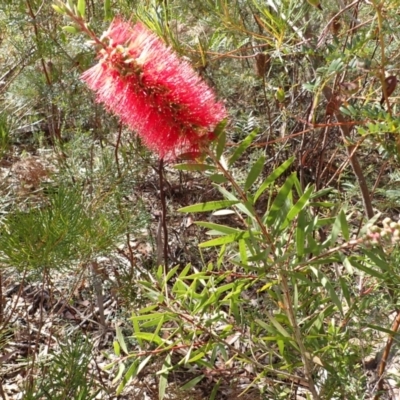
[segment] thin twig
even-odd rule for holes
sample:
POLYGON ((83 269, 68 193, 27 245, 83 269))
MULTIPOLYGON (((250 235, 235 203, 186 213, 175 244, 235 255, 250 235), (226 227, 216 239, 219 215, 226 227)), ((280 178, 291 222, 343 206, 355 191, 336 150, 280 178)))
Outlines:
POLYGON ((119 155, 118 157, 119 152, 119 148, 121 139, 122 129, 122 125, 120 122, 118 132, 117 141, 115 146, 114 155, 117 168, 118 177, 121 178, 121 173, 119 159, 119 155))
POLYGON ((3 298, 3 292, 2 290, 3 286, 2 277, 3 275, 0 270, 0 327, 3 321, 4 313, 4 308, 3 306, 4 304, 2 300, 3 298))
POLYGON ((2 381, 0 378, 0 395, 3 400, 7 400, 7 398, 5 394, 3 388, 2 381))
POLYGON ((394 321, 392 325, 392 333, 388 337, 384 351, 379 365, 378 374, 378 385, 377 387, 378 393, 375 395, 374 400, 378 400, 382 394, 383 386, 383 376, 387 363, 393 343, 394 338, 400 326, 400 310, 398 310, 394 321))
POLYGON ((163 168, 164 164, 163 159, 160 159, 159 164, 159 172, 160 194, 161 206, 162 208, 161 223, 163 231, 163 246, 164 258, 164 262, 165 274, 168 270, 168 233, 166 221, 167 211, 166 206, 166 202, 164 189, 164 185, 163 168))
POLYGON ((286 274, 282 271, 280 273, 281 283, 284 290, 284 296, 285 306, 287 313, 294 331, 294 336, 297 344, 298 344, 303 363, 304 371, 310 391, 312 395, 314 400, 319 400, 320 398, 314 383, 312 372, 312 368, 309 353, 306 348, 303 342, 302 333, 297 321, 294 309, 293 308, 293 302, 290 295, 289 287, 286 274))

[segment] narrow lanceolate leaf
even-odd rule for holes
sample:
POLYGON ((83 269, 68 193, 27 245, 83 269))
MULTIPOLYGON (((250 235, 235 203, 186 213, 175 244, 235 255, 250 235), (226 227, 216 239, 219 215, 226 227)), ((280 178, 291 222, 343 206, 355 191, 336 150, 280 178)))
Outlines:
POLYGON ((398 334, 399 333, 394 331, 378 325, 370 324, 366 324, 366 327, 368 327, 379 331, 390 335, 393 336, 398 334))
POLYGON ((204 375, 201 375, 194 378, 185 384, 181 387, 182 390, 186 390, 191 389, 197 385, 204 377, 204 375))
POLYGON ((351 307, 352 303, 351 300, 351 296, 348 283, 343 277, 339 277, 339 282, 342 289, 343 295, 347 303, 348 307, 351 307))
POLYGON ((279 191, 267 215, 266 223, 268 227, 274 226, 277 230, 283 221, 286 215, 284 215, 285 210, 290 202, 292 197, 291 192, 292 187, 294 183, 295 176, 293 173, 285 182, 279 191))
MULTIPOLYGON (((159 381, 159 400, 163 400, 165 396, 167 385, 168 387, 168 372, 164 372, 165 373, 160 374, 159 381)), ((166 371, 170 368, 171 360, 170 354, 168 354, 164 361, 163 369, 167 370, 166 371)))
POLYGON ((248 175, 245 183, 244 188, 245 191, 249 190, 251 186, 252 186, 259 176, 262 171, 265 164, 265 156, 261 156, 253 165, 248 175))
POLYGON ((304 253, 305 241, 306 233, 307 219, 305 211, 301 211, 299 215, 296 228, 296 254, 299 259, 303 258, 304 253))
POLYGON ((56 12, 61 14, 65 14, 65 11, 61 8, 56 5, 52 5, 53 8, 56 12))
POLYGON ((226 124, 226 120, 224 120, 222 124, 221 122, 217 127, 217 132, 214 131, 214 134, 218 135, 218 140, 216 150, 216 157, 218 161, 220 159, 225 148, 226 140, 226 130, 225 132, 224 127, 226 124))
POLYGON ((351 260, 351 264, 353 267, 365 272, 369 275, 373 276, 376 278, 380 279, 385 280, 385 275, 380 273, 380 272, 373 268, 369 267, 368 267, 361 262, 356 262, 355 260, 351 260))
POLYGON ((333 303, 337 306, 338 309, 341 313, 343 315, 342 303, 336 293, 335 289, 326 275, 316 268, 312 266, 310 266, 311 271, 314 273, 317 278, 318 282, 327 290, 333 303))
POLYGON ((173 168, 178 170, 191 171, 211 171, 216 170, 216 167, 214 166, 203 164, 189 163, 185 163, 183 164, 179 164, 174 166, 173 168))
POLYGON ((235 197, 235 195, 228 191, 223 187, 219 186, 217 187, 221 194, 227 199, 233 201, 238 201, 238 204, 235 205, 238 210, 253 219, 255 215, 255 212, 253 204, 251 201, 241 202, 235 197))
POLYGON ((210 175, 209 178, 211 181, 217 184, 221 184, 227 182, 227 178, 224 175, 217 173, 210 175))
POLYGON ((180 212, 205 212, 212 211, 228 207, 236 204, 240 202, 239 201, 231 200, 222 200, 220 201, 214 201, 202 203, 195 204, 190 206, 184 207, 178 210, 180 212))
POLYGON ((107 21, 111 20, 112 19, 111 6, 111 0, 104 0, 104 20, 107 21))
POLYGON ((116 334, 118 342, 121 348, 125 353, 125 354, 129 354, 128 353, 127 347, 125 342, 124 337, 121 330, 119 326, 117 326, 116 329, 116 334))
POLYGON ((209 400, 216 400, 216 395, 217 395, 221 380, 221 377, 214 386, 212 392, 211 392, 209 400))
POLYGON ((230 158, 228 162, 229 166, 233 165, 236 160, 241 156, 254 140, 258 132, 258 130, 253 130, 239 145, 238 147, 230 158))
POLYGON ((242 232, 242 230, 237 229, 233 228, 223 225, 202 221, 198 221, 194 223, 199 226, 207 228, 211 230, 213 230, 221 234, 234 234, 242 232))
POLYGON ((154 342, 157 345, 161 345, 163 344, 163 340, 158 336, 148 332, 137 332, 139 333, 134 333, 132 336, 139 340, 145 340, 150 342, 154 342))
POLYGON ((365 254, 370 258, 373 263, 383 271, 387 272, 391 270, 390 269, 389 264, 382 258, 384 257, 379 257, 380 253, 380 251, 376 251, 376 253, 368 250, 365 250, 365 254))
POLYGON ((286 161, 280 166, 271 173, 261 185, 257 191, 254 197, 254 201, 256 201, 263 192, 281 175, 286 171, 293 162, 294 161, 294 157, 292 157, 286 161))
POLYGON ((121 382, 116 391, 116 394, 119 395, 123 390, 132 377, 135 377, 137 373, 138 365, 139 365, 138 361, 134 361, 124 376, 121 382))
POLYGON ((118 372, 114 378, 112 382, 113 386, 115 384, 121 379, 122 375, 126 368, 124 363, 120 363, 118 367, 118 372))
POLYGON ((220 246, 226 244, 239 241, 239 240, 249 238, 250 236, 249 232, 244 231, 238 234, 223 236, 219 238, 213 239, 209 241, 199 244, 199 247, 203 248, 208 247, 220 246))
POLYGON ((245 240, 239 240, 239 248, 240 260, 243 266, 248 266, 248 265, 247 246, 245 240))
POLYGON ((341 226, 343 236, 346 241, 348 241, 350 238, 349 228, 346 216, 343 210, 341 210, 339 216, 339 218, 341 226))
MULTIPOLYGON (((270 321, 277 332, 282 337, 288 340, 292 345, 292 346, 298 350, 298 346, 296 342, 294 341, 292 336, 277 320, 272 314, 268 313, 267 314, 267 315, 270 321)), ((257 319, 254 321, 265 329, 270 332, 274 330, 266 323, 259 319, 257 319)))
POLYGON ((62 30, 69 33, 74 34, 75 34, 80 31, 75 27, 73 26, 65 26, 61 28, 63 29, 62 30))
POLYGON ((118 342, 119 341, 114 341, 113 344, 114 352, 117 357, 121 356, 120 355, 120 346, 118 342))
POLYGON ((85 9, 86 5, 85 4, 85 0, 78 0, 77 7, 77 9, 80 17, 81 16, 83 19, 85 16, 85 9))
POLYGON ((285 220, 281 227, 281 229, 283 229, 287 227, 297 216, 304 208, 307 204, 314 189, 313 185, 306 190, 306 191, 300 198, 296 203, 290 210, 287 215, 285 220))
POLYGON ((138 375, 147 364, 152 357, 152 355, 148 355, 150 356, 145 357, 140 363, 137 370, 137 373, 138 375))

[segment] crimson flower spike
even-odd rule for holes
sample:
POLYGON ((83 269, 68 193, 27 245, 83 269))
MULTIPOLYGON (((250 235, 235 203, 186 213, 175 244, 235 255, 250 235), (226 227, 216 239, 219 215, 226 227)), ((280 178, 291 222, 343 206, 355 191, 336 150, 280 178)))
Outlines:
POLYGON ((141 23, 132 24, 116 18, 101 38, 105 46, 98 53, 99 62, 84 73, 81 78, 97 95, 97 101, 103 103, 108 110, 119 116, 122 122, 137 133, 148 148, 158 154, 160 158, 169 161, 174 160, 181 155, 188 154, 193 159, 200 155, 208 144, 215 139, 213 133, 215 126, 227 116, 224 105, 217 101, 214 93, 186 61, 182 60, 154 34, 141 23))

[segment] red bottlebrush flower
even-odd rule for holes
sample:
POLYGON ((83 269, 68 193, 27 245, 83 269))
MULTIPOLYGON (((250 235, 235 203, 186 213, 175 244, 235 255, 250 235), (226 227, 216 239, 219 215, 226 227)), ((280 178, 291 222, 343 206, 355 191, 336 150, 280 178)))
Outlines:
POLYGON ((102 38, 105 47, 99 52, 100 62, 82 74, 82 80, 97 93, 97 101, 104 103, 107 109, 118 115, 123 123, 138 133, 147 147, 157 153, 163 159, 172 160, 184 153, 190 153, 194 157, 202 152, 202 148, 214 139, 212 133, 216 125, 227 116, 224 105, 216 100, 214 93, 196 73, 188 63, 180 59, 154 34, 141 23, 133 25, 116 18, 102 38))

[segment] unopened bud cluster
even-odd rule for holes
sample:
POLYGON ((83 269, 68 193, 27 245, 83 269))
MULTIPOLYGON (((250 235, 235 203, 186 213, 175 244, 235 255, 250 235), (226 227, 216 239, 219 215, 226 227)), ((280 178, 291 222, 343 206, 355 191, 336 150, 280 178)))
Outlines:
POLYGON ((372 225, 368 230, 364 242, 365 244, 376 245, 395 244, 400 242, 400 222, 395 222, 387 217, 382 222, 383 228, 376 225, 372 225))

